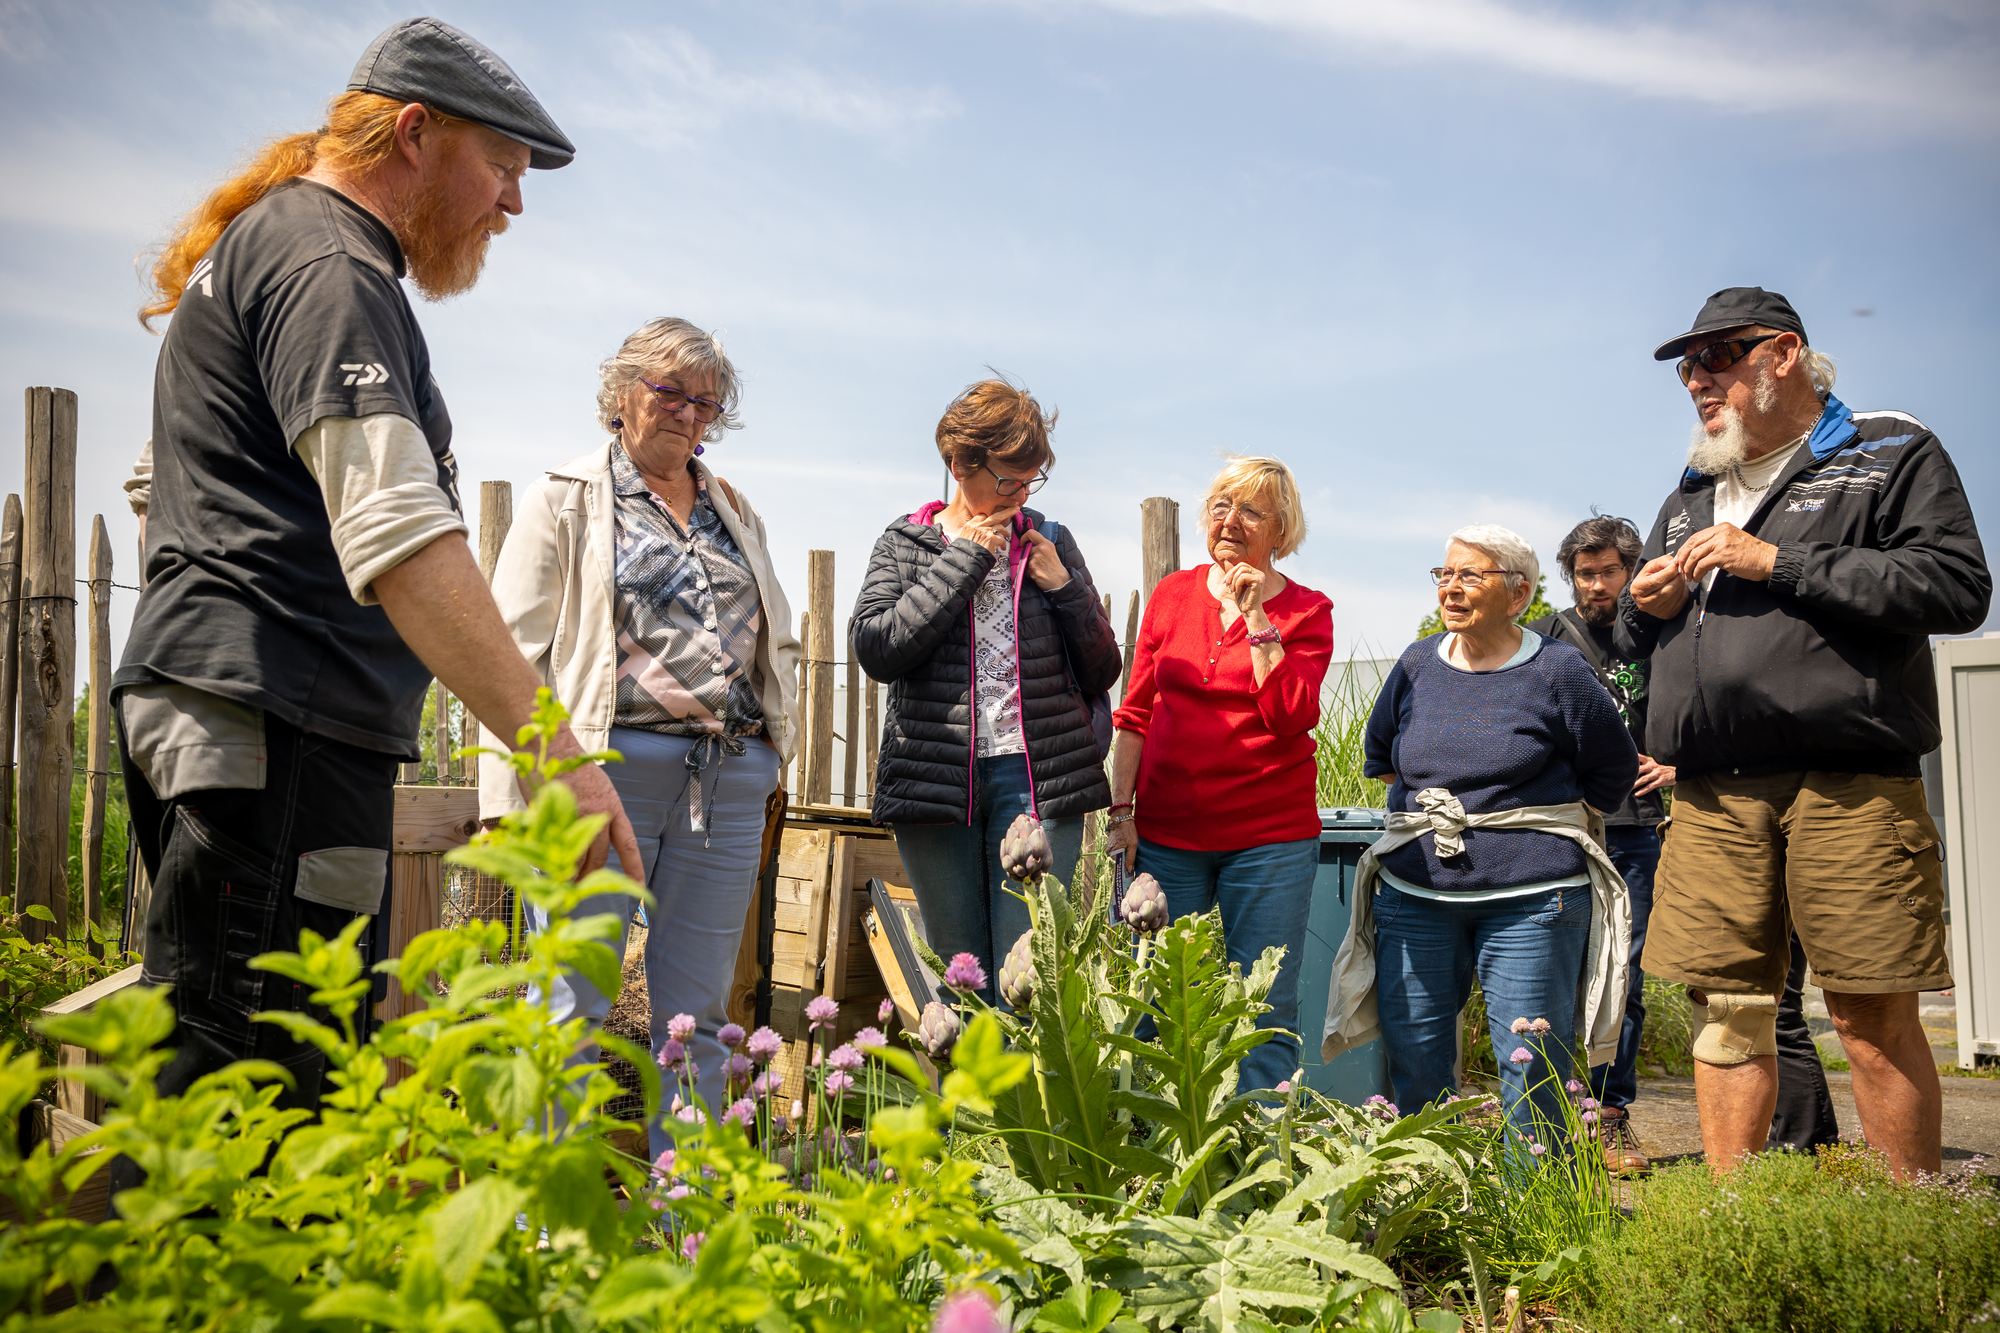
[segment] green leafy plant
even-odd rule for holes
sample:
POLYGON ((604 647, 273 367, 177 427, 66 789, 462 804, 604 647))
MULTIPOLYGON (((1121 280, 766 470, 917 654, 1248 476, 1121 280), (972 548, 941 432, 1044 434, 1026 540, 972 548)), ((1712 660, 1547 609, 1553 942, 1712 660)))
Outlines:
POLYGON ((1323 688, 1320 720, 1313 730, 1317 764, 1317 803, 1321 808, 1338 807, 1383 808, 1386 804, 1386 784, 1363 775, 1363 740, 1379 682, 1352 655, 1323 688))
MULTIPOLYGON (((1522 613, 1515 617, 1516 624, 1525 626, 1533 621, 1555 614, 1559 610, 1546 600, 1546 574, 1538 577, 1535 589, 1522 613)), ((1440 608, 1433 607, 1420 623, 1415 637, 1420 640, 1444 632, 1444 625, 1440 608)))
POLYGON ((45 906, 37 903, 15 912, 12 899, 0 898, 0 1043, 21 1051, 33 1050, 52 1063, 56 1056, 56 1040, 33 1029, 34 1021, 44 1007, 138 961, 136 955, 118 955, 104 931, 93 928, 88 933, 97 946, 96 953, 81 939, 65 940, 52 935, 30 942, 21 927, 29 918, 53 924, 55 915, 45 906))

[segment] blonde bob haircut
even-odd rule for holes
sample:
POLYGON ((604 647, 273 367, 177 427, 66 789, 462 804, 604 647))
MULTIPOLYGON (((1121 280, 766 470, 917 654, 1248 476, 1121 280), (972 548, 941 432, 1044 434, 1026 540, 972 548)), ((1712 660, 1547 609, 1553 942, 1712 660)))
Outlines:
POLYGON ((1273 546, 1273 558, 1284 558, 1297 550, 1307 535, 1307 521, 1296 479, 1286 464, 1273 457, 1232 455, 1210 484, 1202 504, 1204 514, 1218 497, 1252 505, 1272 515, 1278 523, 1278 534, 1273 546))

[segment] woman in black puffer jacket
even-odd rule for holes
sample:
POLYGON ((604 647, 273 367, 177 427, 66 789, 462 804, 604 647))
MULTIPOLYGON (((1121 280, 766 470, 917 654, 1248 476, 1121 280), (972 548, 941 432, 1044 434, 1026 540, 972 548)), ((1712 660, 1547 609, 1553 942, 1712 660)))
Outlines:
POLYGON ((858 661, 873 679, 891 682, 873 806, 874 821, 894 826, 903 863, 921 907, 926 938, 939 955, 974 954, 991 983, 998 959, 1030 925, 1025 905, 1005 889, 997 848, 1008 826, 1022 812, 1041 818, 1055 853, 1053 872, 1067 881, 1080 854, 1083 816, 1110 804, 1108 781, 1092 725, 1090 699, 1115 683, 1122 663, 1115 637, 1076 543, 1059 525, 1051 542, 1042 515, 1020 507, 1053 463, 1046 418, 1033 398, 1002 381, 973 384, 948 407, 936 431, 937 446, 957 484, 951 503, 932 502, 890 524, 876 545, 848 632, 858 661))

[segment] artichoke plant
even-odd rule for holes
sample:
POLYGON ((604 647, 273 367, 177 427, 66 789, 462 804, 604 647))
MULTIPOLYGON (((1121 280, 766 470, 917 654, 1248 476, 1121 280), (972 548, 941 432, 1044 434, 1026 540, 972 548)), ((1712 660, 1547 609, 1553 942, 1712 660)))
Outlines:
POLYGON ((1169 908, 1164 890, 1150 874, 1140 873, 1129 884, 1119 904, 1119 920, 1141 935, 1151 935, 1163 929, 1169 923, 1169 908))
POLYGON ((1025 813, 1016 817, 1004 836, 1000 846, 1000 858, 1003 869, 1009 878, 1025 884, 1048 872, 1053 862, 1053 854, 1049 837, 1039 821, 1033 815, 1025 813))
POLYGON ((1022 934, 1010 950, 999 970, 999 987, 1001 998, 1016 1011, 1026 1010, 1033 1000, 1035 981, 1032 947, 1033 931, 1022 934))
POLYGON ((941 1002, 933 1001, 928 1003, 919 1018, 917 1033, 921 1045, 928 1056, 940 1062, 948 1059, 959 1038, 961 1031, 960 1019, 955 1009, 941 1002))

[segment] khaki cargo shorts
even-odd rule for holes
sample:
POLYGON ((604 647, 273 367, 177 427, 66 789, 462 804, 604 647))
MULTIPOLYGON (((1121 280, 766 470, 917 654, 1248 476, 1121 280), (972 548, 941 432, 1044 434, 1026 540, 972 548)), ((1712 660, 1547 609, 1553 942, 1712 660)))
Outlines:
POLYGON ((1921 779, 1815 771, 1752 775, 1711 774, 1677 783, 1642 963, 1646 972, 1701 988, 1729 992, 1779 994, 1789 967, 1789 933, 1796 929, 1809 961, 1812 983, 1838 993, 1898 993, 1951 987, 1943 914, 1944 890, 1937 829, 1926 809, 1921 779))

